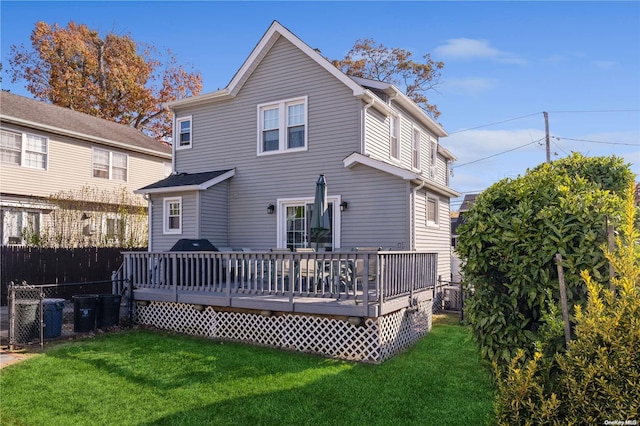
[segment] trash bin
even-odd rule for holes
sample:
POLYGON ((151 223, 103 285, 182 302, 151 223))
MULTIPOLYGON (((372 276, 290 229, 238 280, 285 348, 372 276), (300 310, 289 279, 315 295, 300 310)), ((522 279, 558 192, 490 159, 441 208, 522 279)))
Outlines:
POLYGON ((65 299, 52 298, 52 299, 43 299, 43 321, 44 325, 43 336, 45 338, 53 338, 58 337, 62 334, 63 314, 65 299))
POLYGON ((20 344, 25 344, 39 338, 39 319, 38 312, 40 301, 36 299, 18 299, 15 304, 16 312, 16 342, 20 344))
POLYGON ((95 295, 77 295, 73 296, 74 308, 74 332, 85 332, 94 331, 96 327, 96 315, 98 296, 94 294, 95 295))
POLYGON ((98 297, 97 326, 99 328, 105 328, 119 325, 121 295, 113 294, 100 294, 98 297))

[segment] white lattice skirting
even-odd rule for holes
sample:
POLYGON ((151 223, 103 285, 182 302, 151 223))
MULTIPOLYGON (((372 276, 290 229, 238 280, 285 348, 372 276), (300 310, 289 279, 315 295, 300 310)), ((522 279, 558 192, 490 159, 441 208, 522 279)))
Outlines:
POLYGON ((196 309, 197 305, 163 302, 151 302, 146 306, 137 306, 137 321, 142 324, 192 335, 201 335, 211 338, 238 341, 324 355, 330 357, 348 360, 379 363, 391 357, 409 347, 431 330, 432 300, 427 300, 419 303, 416 307, 400 310, 382 317, 365 319, 362 325, 354 325, 346 320, 328 317, 294 314, 264 316, 259 313, 216 311, 214 306, 209 306, 202 310, 196 309))

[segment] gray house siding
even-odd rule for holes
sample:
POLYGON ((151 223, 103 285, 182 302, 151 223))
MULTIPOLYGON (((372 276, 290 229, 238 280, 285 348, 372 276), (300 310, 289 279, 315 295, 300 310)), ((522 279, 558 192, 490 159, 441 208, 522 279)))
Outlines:
POLYGON ((402 179, 392 177, 382 172, 363 166, 355 166, 349 172, 345 186, 350 188, 343 198, 349 202, 349 208, 342 216, 342 239, 344 248, 352 248, 357 246, 380 247, 387 249, 408 249, 410 245, 410 223, 409 219, 410 191, 410 184, 402 179))
POLYGON ((225 247, 229 246, 229 217, 227 205, 229 198, 229 181, 224 181, 206 190, 199 193, 200 201, 199 221, 200 225, 200 233, 199 238, 205 238, 209 240, 217 247, 221 246, 225 247))
POLYGON ((441 275, 443 280, 448 280, 451 274, 450 259, 450 233, 449 198, 441 197, 420 189, 416 195, 415 223, 416 245, 416 250, 424 250, 438 253, 438 274, 441 275), (426 202, 427 196, 438 199, 438 224, 435 226, 431 225, 427 225, 426 216, 426 202))
POLYGON ((400 159, 393 159, 390 154, 390 118, 373 108, 368 108, 366 116, 365 134, 366 140, 366 151, 372 158, 410 170, 414 170, 412 166, 413 138, 414 128, 419 130, 421 134, 420 153, 420 175, 426 179, 430 179, 442 184, 446 184, 446 159, 439 154, 436 166, 437 170, 435 178, 431 176, 432 157, 431 150, 431 141, 438 141, 437 137, 422 126, 418 124, 414 117, 404 109, 397 109, 400 116, 400 159))
POLYGON ((174 193, 163 195, 155 195, 151 196, 152 208, 152 222, 151 226, 152 232, 152 245, 151 249, 155 251, 164 251, 170 249, 180 238, 199 238, 198 229, 198 211, 197 192, 191 191, 189 192, 174 193), (182 232, 179 234, 164 234, 163 228, 164 208, 164 198, 182 197, 182 232))

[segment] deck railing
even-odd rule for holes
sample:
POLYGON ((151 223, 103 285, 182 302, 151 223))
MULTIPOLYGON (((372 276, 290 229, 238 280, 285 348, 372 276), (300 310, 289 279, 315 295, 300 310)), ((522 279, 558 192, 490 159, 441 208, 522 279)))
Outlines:
POLYGON ((286 252, 270 251, 233 251, 229 252, 124 252, 123 276, 132 282, 133 288, 166 291, 176 294, 184 292, 210 293, 225 296, 228 300, 241 295, 272 296, 287 296, 292 300, 299 297, 335 298, 339 300, 355 300, 362 303, 380 303, 404 297, 411 301, 415 293, 428 291, 436 285, 437 254, 411 251, 286 252))

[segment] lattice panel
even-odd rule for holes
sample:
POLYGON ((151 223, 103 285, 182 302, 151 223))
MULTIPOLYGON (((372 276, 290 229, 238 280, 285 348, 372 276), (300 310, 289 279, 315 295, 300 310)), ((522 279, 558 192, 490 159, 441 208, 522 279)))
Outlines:
POLYGON ((406 349, 414 344, 431 330, 432 318, 431 314, 432 306, 432 301, 428 300, 419 303, 415 309, 403 309, 382 317, 380 317, 380 362, 385 360, 393 356, 406 349))
POLYGON ((369 318, 361 325, 353 325, 346 321, 333 318, 290 314, 271 316, 240 312, 216 311, 211 305, 203 311, 196 310, 193 305, 175 303, 153 302, 147 306, 137 306, 138 322, 187 334, 201 335, 213 338, 246 342, 317 354, 341 359, 379 363, 412 345, 431 329, 431 301, 420 303, 416 310, 403 310, 378 318, 369 318))

